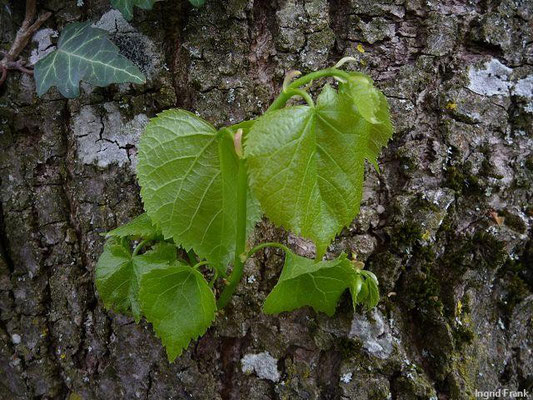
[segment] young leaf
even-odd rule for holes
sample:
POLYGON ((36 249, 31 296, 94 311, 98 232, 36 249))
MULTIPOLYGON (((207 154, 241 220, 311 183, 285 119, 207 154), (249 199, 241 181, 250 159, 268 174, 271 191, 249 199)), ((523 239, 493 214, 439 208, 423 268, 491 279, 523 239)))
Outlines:
POLYGON ((111 5, 120 11, 125 19, 129 22, 133 17, 133 11, 134 5, 142 9, 148 10, 152 9, 155 0, 111 0, 111 5))
POLYGON ((334 260, 317 262, 313 260, 298 256, 292 253, 287 253, 284 266, 278 282, 266 299, 263 307, 264 313, 271 314, 289 311, 305 306, 311 306, 316 312, 321 311, 330 316, 334 314, 338 300, 344 291, 350 287, 357 275, 351 263, 344 254, 334 260))
POLYGON ((354 278, 352 283, 350 287, 350 291, 352 298, 352 303, 355 310, 357 303, 358 305, 357 298, 361 291, 363 283, 363 280, 360 274, 357 274, 354 278))
POLYGON ((265 213, 273 222, 314 241, 317 247, 317 257, 321 258, 330 242, 340 230, 351 222, 358 212, 361 198, 365 158, 375 159, 376 149, 371 138, 381 125, 368 124, 354 109, 352 100, 348 96, 339 94, 327 85, 318 98, 316 107, 302 106, 289 107, 268 113, 258 119, 251 129, 245 142, 245 155, 247 159, 251 186, 265 213))
POLYGON ((379 301, 379 296, 378 281, 376 277, 372 272, 365 270, 360 270, 358 275, 354 281, 354 284, 350 287, 354 309, 357 304, 364 304, 369 310, 375 307, 379 301))
POLYGON ((106 244, 97 264, 95 274, 96 287, 102 300, 107 308, 123 313, 132 313, 137 323, 140 319, 141 311, 138 298, 139 282, 141 275, 155 268, 163 268, 176 260, 176 248, 172 244, 164 243, 157 244, 152 250, 142 255, 132 256, 128 246, 130 242, 123 240, 110 239, 106 244))
POLYGON ((62 31, 56 50, 52 52, 36 63, 34 70, 38 96, 42 96, 51 86, 56 86, 62 95, 68 98, 79 96, 79 81, 84 80, 91 84, 98 86, 106 86, 112 83, 121 83, 125 82, 144 83, 145 78, 139 69, 125 57, 119 54, 118 48, 107 38, 107 33, 103 30, 91 27, 91 22, 71 23, 62 31))
POLYGON ((119 227, 106 233, 106 237, 129 237, 149 239, 156 239, 160 236, 162 239, 162 234, 160 230, 153 224, 149 216, 145 212, 132 220, 126 224, 119 227))
POLYGON ((373 85, 371 78, 361 73, 351 72, 352 78, 345 83, 341 83, 339 86, 339 92, 348 96, 356 107, 357 110, 366 121, 373 124, 376 124, 380 122, 376 115, 380 106, 380 101, 379 91, 373 85))
POLYGON ((357 133, 359 136, 360 146, 365 149, 365 158, 377 168, 377 159, 381 150, 391 138, 393 133, 393 126, 390 119, 389 109, 387 101, 384 95, 380 91, 373 87, 371 79, 362 74, 358 74, 354 76, 354 80, 339 84, 339 92, 340 96, 345 96, 355 105, 355 109, 362 115, 364 120, 360 121, 357 133), (359 76, 363 77, 356 80, 359 76))
POLYGON ((215 318, 216 304, 214 295, 204 278, 199 272, 188 266, 177 264, 161 269, 155 269, 144 275, 141 280, 139 296, 143 312, 147 320, 152 323, 153 327, 166 349, 169 361, 173 361, 189 344, 191 339, 195 339, 204 334, 215 318))
MULTIPOLYGON (((188 250, 192 248, 201 258, 205 258, 217 268, 224 268, 231 259, 235 248, 237 205, 237 182, 238 162, 233 146, 231 135, 226 131, 217 132, 210 124, 191 113, 181 110, 168 110, 152 119, 141 137, 139 145, 137 173, 145 209, 153 222, 160 226, 165 238, 173 238, 174 242, 188 250)), ((257 203, 250 199, 248 203, 248 232, 252 229, 260 215, 257 203)))

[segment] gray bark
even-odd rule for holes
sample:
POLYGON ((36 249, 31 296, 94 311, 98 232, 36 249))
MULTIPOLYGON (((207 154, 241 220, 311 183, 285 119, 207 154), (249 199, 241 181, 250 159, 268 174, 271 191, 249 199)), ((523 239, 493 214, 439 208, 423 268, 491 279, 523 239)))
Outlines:
MULTIPOLYGON (((445 1, 331 0, 227 1, 209 0, 202 9, 192 9, 185 1, 171 0, 156 3, 153 11, 137 11, 130 26, 109 10, 109 1, 44 0, 38 6, 54 13, 24 55, 35 59, 46 49, 50 34, 72 21, 92 19, 109 31, 123 53, 139 64, 149 77, 146 85, 92 88, 84 84, 81 98, 66 101, 54 90, 39 100, 31 77, 13 72, 0 90, 0 399, 54 398, 83 399, 472 399, 476 390, 532 389, 533 287, 531 232, 532 216, 533 136, 533 2, 514 0, 470 2, 445 1), (261 315, 261 304, 279 274, 283 257, 273 250, 247 264, 244 279, 231 305, 218 316, 214 326, 171 365, 167 362, 164 350, 147 323, 105 311, 94 289, 93 272, 104 241, 101 235, 143 211, 134 172, 135 146, 146 120, 164 109, 177 106, 196 112, 218 126, 260 115, 278 93, 284 74, 292 68, 306 72, 329 66, 348 54, 360 60, 356 68, 370 74, 389 99, 397 133, 379 160, 381 174, 367 167, 364 199, 359 217, 336 239, 328 255, 354 251, 380 279, 382 299, 376 311, 354 313, 346 296, 332 319, 307 309, 276 316, 261 315)), ((0 13, 1 45, 7 48, 24 16, 22 1, 3 1, 0 13)), ((310 253, 308 244, 263 221, 253 240, 281 239, 303 255, 310 253)))

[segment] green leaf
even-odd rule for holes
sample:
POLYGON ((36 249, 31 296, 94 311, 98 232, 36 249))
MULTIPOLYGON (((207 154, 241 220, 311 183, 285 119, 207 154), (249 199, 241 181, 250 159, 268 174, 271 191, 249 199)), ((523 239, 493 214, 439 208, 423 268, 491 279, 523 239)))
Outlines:
POLYGON ((242 129, 243 133, 243 136, 247 135, 247 134, 255 123, 257 121, 255 120, 246 120, 234 125, 231 125, 229 128, 235 133, 238 129, 242 129))
POLYGON ((366 121, 373 124, 379 123, 377 112, 380 106, 380 100, 379 91, 373 86, 373 82, 370 77, 360 73, 352 72, 352 78, 345 83, 341 83, 339 86, 339 91, 348 96, 356 107, 357 110, 366 121))
POLYGON ((155 0, 111 0, 111 5, 120 11, 125 19, 129 21, 133 18, 133 11, 134 5, 142 9, 148 10, 152 9, 155 0))
POLYGON ((36 63, 34 70, 38 96, 42 96, 51 86, 56 86, 62 95, 68 98, 79 96, 79 84, 82 79, 95 86, 106 86, 112 83, 121 83, 125 82, 144 83, 145 78, 139 69, 125 57, 119 54, 118 48, 108 39, 106 31, 92 27, 90 22, 83 23, 70 23, 62 32, 56 50, 52 52, 36 63))
POLYGON ((321 311, 330 316, 334 314, 338 300, 344 291, 350 287, 356 275, 355 271, 351 263, 344 254, 337 259, 329 261, 314 262, 313 260, 298 256, 292 253, 287 253, 284 266, 278 282, 266 299, 263 307, 264 313, 271 314, 289 311, 305 306, 311 306, 316 312, 321 311))
POLYGON ((106 233, 106 237, 129 237, 149 239, 156 239, 162 236, 161 230, 156 227, 152 222, 149 216, 145 212, 135 218, 129 222, 117 228, 106 233))
MULTIPOLYGON (((147 126, 138 146, 138 157, 137 174, 146 211, 154 223, 161 227, 165 238, 170 238, 187 250, 193 249, 200 258, 205 258, 217 268, 224 269, 232 258, 235 248, 237 205, 237 183, 238 161, 233 148, 233 140, 228 131, 217 132, 213 126, 191 113, 181 110, 168 110, 153 118, 147 126)), ((248 205, 248 232, 252 229, 261 215, 256 202, 249 198, 248 205)))
POLYGON ((390 117, 388 104, 386 98, 379 90, 372 86, 372 80, 364 74, 352 73, 354 79, 347 82, 339 84, 339 92, 341 97, 345 97, 355 106, 355 110, 360 113, 364 120, 359 121, 358 132, 361 147, 365 149, 365 156, 378 170, 377 163, 377 159, 381 150, 388 142, 392 136, 393 132, 393 127, 390 117))
POLYGON ((174 245, 166 243, 159 243, 150 251, 142 255, 132 256, 128 240, 119 240, 112 238, 106 244, 97 264, 95 274, 96 287, 105 307, 119 312, 133 315, 137 323, 140 319, 141 311, 138 298, 139 282, 142 275, 155 268, 163 268, 176 260, 176 249, 174 245))
POLYGON ((171 362, 186 349, 191 340, 202 336, 215 318, 216 304, 214 295, 204 278, 199 272, 187 266, 179 265, 173 265, 163 269, 155 269, 144 275, 141 280, 140 298, 143 312, 147 320, 152 323, 153 327, 166 349, 168 358, 171 362))
POLYGON ((357 274, 354 278, 352 283, 350 287, 350 291, 352 298, 352 303, 355 310, 357 303, 358 305, 357 298, 361 291, 363 283, 363 280, 360 274, 357 274))
MULTIPOLYGON (((355 111, 352 100, 347 95, 341 95, 327 85, 318 98, 316 107, 302 106, 289 107, 268 113, 258 119, 251 129, 245 142, 245 155, 247 159, 251 186, 265 213, 273 222, 314 241, 317 247, 317 258, 321 258, 330 242, 343 227, 351 223, 358 212, 361 199, 365 158, 374 159, 376 150, 373 137, 380 128, 366 121, 355 111)), ((377 115, 381 116, 381 108, 377 115)))
POLYGON ((355 309, 356 304, 364 304, 369 310, 375 307, 379 301, 379 293, 377 277, 371 272, 366 270, 360 270, 358 275, 353 284, 350 288, 355 309))
POLYGON ((198 7, 203 6, 205 4, 205 0, 189 0, 189 1, 193 6, 198 7))

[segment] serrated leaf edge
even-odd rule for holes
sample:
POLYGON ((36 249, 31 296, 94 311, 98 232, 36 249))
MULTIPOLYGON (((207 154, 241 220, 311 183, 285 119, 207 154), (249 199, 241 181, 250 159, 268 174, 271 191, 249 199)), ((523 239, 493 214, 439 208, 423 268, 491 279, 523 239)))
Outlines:
MULTIPOLYGON (((316 240, 308 235, 303 235, 300 227, 296 227, 294 228, 290 227, 285 223, 277 219, 267 215, 270 221, 277 227, 293 233, 298 236, 311 241, 315 244, 318 254, 319 246, 316 240)), ((324 245, 324 253, 326 252, 328 247, 336 238, 342 231, 346 227, 356 218, 360 211, 359 209, 358 211, 349 221, 345 223, 335 232, 333 236, 328 243, 324 245)), ((256 120, 258 121, 262 118, 267 115, 274 115, 279 112, 289 109, 298 108, 306 108, 311 109, 311 107, 303 105, 298 106, 286 107, 282 109, 275 110, 265 114, 256 120)), ((253 187, 258 184, 253 175, 251 174, 248 175, 250 189, 253 190, 253 187)), ((246 154, 246 140, 244 144, 245 148, 245 157, 251 154, 246 154)), ((313 118, 317 118, 319 117, 313 114, 313 118)), ((315 109, 315 113, 317 112, 315 109)), ((364 176, 363 179, 364 182, 364 176)))
MULTIPOLYGON (((166 342, 163 338, 158 329, 154 325, 154 323, 158 323, 162 321, 161 319, 153 322, 145 315, 143 310, 143 315, 147 322, 148 322, 152 325, 152 329, 155 335, 160 339, 163 346, 167 355, 168 362, 173 362, 175 359, 183 354, 183 352, 187 350, 191 342, 192 341, 196 341, 200 337, 204 335, 214 322, 216 318, 216 300, 213 292, 213 296, 214 306, 215 310, 213 314, 213 318, 208 321, 209 325, 202 329, 198 334, 191 337, 187 339, 185 345, 172 357, 168 349, 166 342)), ((191 268, 194 274, 195 273, 201 274, 191 268)), ((205 279, 202 274, 202 279, 206 280, 205 279)), ((141 306, 141 312, 142 310, 142 304, 141 306)))

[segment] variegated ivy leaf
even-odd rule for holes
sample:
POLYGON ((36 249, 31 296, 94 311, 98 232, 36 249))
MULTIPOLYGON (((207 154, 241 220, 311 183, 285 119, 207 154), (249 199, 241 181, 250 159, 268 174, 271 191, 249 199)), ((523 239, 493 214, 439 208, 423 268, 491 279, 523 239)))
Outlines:
MULTIPOLYGON (((176 109, 165 111, 150 121, 141 137, 138 147, 137 175, 140 185, 145 210, 155 224, 161 227, 165 238, 172 238, 176 244, 183 246, 187 250, 193 249, 200 258, 205 258, 217 268, 224 269, 233 257, 235 245, 237 210, 237 185, 238 163, 231 135, 228 131, 217 131, 212 125, 191 113, 176 109)), ((249 199, 247 224, 248 232, 252 229, 261 215, 256 201, 249 199)))
MULTIPOLYGON (((390 124, 370 124, 358 113, 351 98, 345 94, 341 94, 327 85, 318 98, 316 107, 294 106, 267 113, 258 119, 251 129, 245 141, 245 150, 251 186, 265 213, 273 222, 314 241, 317 247, 317 257, 321 258, 330 242, 343 227, 351 223, 358 212, 361 201, 365 158, 375 161, 376 154, 375 137, 390 137, 390 124)), ((388 112, 386 103, 376 113, 380 115, 388 112)))
POLYGON ((130 250, 128 240, 124 239, 111 238, 106 244, 96 266, 95 279, 98 292, 106 308, 127 314, 131 313, 138 323, 142 315, 138 295, 141 276, 155 268, 164 268, 176 261, 176 249, 174 245, 166 243, 157 243, 153 249, 141 255, 133 255, 130 250))
MULTIPOLYGON (((125 19, 129 21, 133 18, 133 11, 134 5, 142 9, 148 10, 152 9, 153 5, 156 0, 111 0, 112 6, 120 11, 125 19)), ((198 7, 203 6, 206 0, 188 0, 193 6, 198 7)))
POLYGON ((111 5, 120 11, 125 19, 129 21, 133 18, 133 11, 134 5, 142 9, 148 10, 152 9, 153 5, 155 1, 153 0, 111 0, 111 5))
POLYGON ((56 86, 62 95, 68 98, 79 96, 79 84, 81 80, 97 86, 106 86, 112 83, 122 83, 126 82, 145 83, 145 78, 137 66, 120 54, 118 48, 108 39, 106 31, 92 27, 90 22, 72 23, 66 26, 62 32, 56 50, 50 53, 35 64, 34 73, 38 95, 41 96, 48 91, 50 87, 56 86))
POLYGON ((142 276, 139 296, 143 312, 147 320, 152 323, 153 327, 166 349, 169 361, 173 361, 189 344, 193 340, 204 334, 215 318, 216 304, 214 295, 201 273, 190 267, 177 263, 162 269, 155 269, 142 276))

